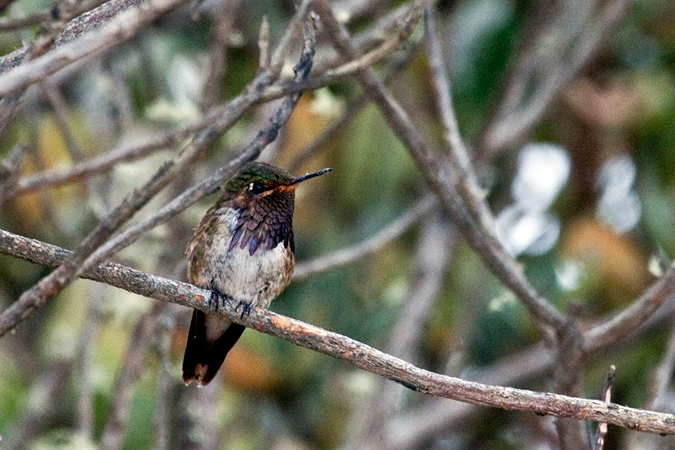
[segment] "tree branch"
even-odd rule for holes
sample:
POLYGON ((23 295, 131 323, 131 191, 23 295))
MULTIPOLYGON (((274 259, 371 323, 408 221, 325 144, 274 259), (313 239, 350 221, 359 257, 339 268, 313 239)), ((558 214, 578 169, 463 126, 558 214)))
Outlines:
MULTIPOLYGON (((220 314, 235 322, 256 330, 349 363, 359 368, 399 383, 413 391, 474 404, 509 410, 520 410, 590 421, 603 422, 638 431, 665 434, 675 434, 675 416, 632 408, 605 402, 499 386, 492 386, 438 374, 420 368, 352 339, 297 320, 257 308, 251 309, 250 314, 242 317, 235 304, 227 301, 219 304, 212 299, 211 292, 189 284, 151 275, 117 264, 105 262, 84 272, 85 277, 110 284, 137 294, 202 310, 211 314, 220 314)), ((0 253, 24 259, 44 265, 56 266, 70 256, 70 252, 57 247, 0 230, 0 253)))

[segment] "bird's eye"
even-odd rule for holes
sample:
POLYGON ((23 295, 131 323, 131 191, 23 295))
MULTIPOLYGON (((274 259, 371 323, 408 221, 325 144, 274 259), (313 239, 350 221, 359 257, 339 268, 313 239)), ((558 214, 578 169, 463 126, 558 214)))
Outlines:
POLYGON ((254 194, 260 194, 264 192, 265 190, 265 185, 261 182, 257 181, 259 182, 254 182, 250 183, 249 187, 249 191, 254 194))

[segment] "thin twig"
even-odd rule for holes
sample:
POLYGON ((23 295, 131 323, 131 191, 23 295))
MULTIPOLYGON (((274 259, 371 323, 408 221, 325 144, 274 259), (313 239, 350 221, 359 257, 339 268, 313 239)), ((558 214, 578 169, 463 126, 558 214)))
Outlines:
POLYGON ((233 31, 234 22, 236 18, 236 14, 241 0, 231 0, 220 3, 213 17, 214 27, 209 45, 208 54, 208 61, 206 65, 206 73, 202 85, 202 93, 200 104, 203 110, 214 105, 217 101, 222 79, 227 69, 227 51, 233 31))
POLYGON ((8 152, 6 157, 0 163, 0 198, 3 198, 5 192, 11 191, 18 182, 20 173, 21 164, 25 156, 29 146, 23 145, 14 145, 8 152))
MULTIPOLYGON (((597 429, 595 450, 603 450, 606 436, 608 431, 608 425, 604 422, 600 422, 597 429)), ((609 404, 611 401, 611 392, 613 387, 615 376, 616 367, 613 365, 611 365, 608 372, 606 384, 606 388, 604 396, 604 401, 609 404)))
MULTIPOLYGON (((17 18, 13 17, 6 17, 0 18, 0 33, 3 32, 14 31, 33 26, 42 24, 54 15, 54 8, 58 8, 63 4, 58 4, 55 6, 51 6, 48 8, 26 16, 17 18)), ((107 0, 93 0, 95 1, 77 4, 77 8, 69 13, 68 16, 73 17, 78 16, 99 6, 107 0)), ((68 4, 68 2, 64 2, 64 4, 68 4)), ((59 12, 60 16, 63 13, 59 12)))
POLYGON ((675 324, 672 324, 670 334, 666 347, 656 368, 654 369, 648 389, 648 400, 645 406, 650 409, 661 409, 661 404, 668 390, 675 365, 675 324))
MULTIPOLYGON (((368 95, 361 94, 348 105, 340 118, 335 120, 316 138, 308 145, 298 153, 288 165, 288 169, 292 174, 299 169, 302 164, 323 147, 338 133, 344 129, 368 104, 370 100, 368 95)), ((422 46, 419 42, 409 48, 401 57, 394 57, 385 70, 384 81, 386 84, 393 80, 413 59, 418 53, 422 46)))
POLYGON ((269 40, 270 36, 269 23, 267 16, 263 16, 261 25, 259 35, 258 45, 260 54, 259 57, 259 70, 265 70, 270 67, 270 59, 271 57, 269 49, 269 40))
MULTIPOLYGON (((85 161, 86 156, 76 139, 70 125, 68 118, 69 115, 66 102, 63 97, 51 83, 47 82, 43 82, 39 84, 40 90, 51 106, 55 116, 57 125, 59 128, 66 144, 66 147, 74 161, 79 163, 85 161)), ((101 189, 97 189, 92 180, 85 180, 84 184, 89 198, 99 200, 100 202, 101 189)))
POLYGON ((429 195, 418 201, 407 211, 371 237, 366 240, 354 245, 300 264, 295 268, 293 280, 302 280, 312 275, 343 266, 358 260, 376 251, 388 243, 397 238, 428 213, 436 203, 433 196, 429 195))
POLYGON ((534 126, 567 83, 577 74, 597 51, 611 29, 627 12, 632 0, 613 0, 603 5, 602 11, 579 34, 577 39, 563 39, 569 47, 550 51, 551 42, 559 41, 560 37, 569 38, 564 32, 566 23, 556 23, 552 26, 542 28, 536 45, 532 45, 528 52, 520 55, 521 61, 512 75, 499 104, 496 109, 496 113, 482 134, 481 153, 491 156, 503 149, 517 142, 534 126), (546 62, 542 68, 540 62, 542 52, 552 56, 553 60, 546 62), (533 94, 531 83, 535 78, 541 81, 533 94), (544 72, 540 74, 534 73, 539 70, 544 72), (542 51, 542 47, 546 47, 547 51, 542 51))
POLYGON ((439 111, 444 132, 445 148, 457 178, 457 190, 469 212, 473 217, 482 234, 488 239, 495 241, 495 245, 499 246, 494 223, 494 218, 485 200, 485 195, 478 182, 468 151, 460 133, 452 101, 450 89, 450 80, 446 69, 447 65, 444 59, 440 42, 436 32, 435 17, 432 9, 426 9, 425 14, 425 21, 429 54, 429 59, 432 75, 432 85, 434 89, 437 106, 439 111))
POLYGON ((112 395, 113 403, 101 436, 101 450, 116 450, 122 447, 125 428, 129 418, 133 393, 133 386, 143 372, 147 364, 147 355, 159 325, 159 311, 164 305, 156 304, 153 309, 141 317, 135 327, 114 386, 112 395))
POLYGON ((595 351, 619 340, 638 328, 643 323, 651 317, 664 303, 673 299, 675 288, 675 268, 669 267, 667 271, 655 282, 636 300, 628 307, 606 322, 595 327, 585 333, 584 348, 584 353, 590 353, 595 351))

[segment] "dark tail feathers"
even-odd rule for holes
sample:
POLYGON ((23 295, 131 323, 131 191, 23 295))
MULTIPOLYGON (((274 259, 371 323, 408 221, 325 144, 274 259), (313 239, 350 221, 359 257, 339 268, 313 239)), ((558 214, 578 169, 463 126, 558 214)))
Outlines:
POLYGON ((195 309, 193 313, 182 367, 183 373, 183 381, 187 385, 196 380, 199 386, 205 386, 215 377, 227 354, 238 340, 245 329, 242 325, 232 323, 216 341, 208 341, 206 335, 205 312, 195 309))

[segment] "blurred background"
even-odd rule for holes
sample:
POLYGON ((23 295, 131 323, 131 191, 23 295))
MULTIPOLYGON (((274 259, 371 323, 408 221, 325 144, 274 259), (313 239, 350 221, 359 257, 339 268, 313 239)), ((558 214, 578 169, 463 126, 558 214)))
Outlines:
MULTIPOLYGON (((664 0, 636 0, 604 37, 597 51, 559 91, 531 127, 514 140, 494 141, 489 135, 522 56, 534 45, 535 60, 545 68, 566 66, 549 53, 564 52, 560 42, 539 42, 537 31, 548 11, 558 11, 572 43, 609 2, 575 1, 458 0, 437 2, 437 28, 448 64, 455 110, 505 246, 519 259, 531 284, 563 311, 591 325, 625 308, 653 282, 659 266, 675 254, 675 3, 664 0)), ((105 448, 331 449, 336 448, 525 449, 558 448, 552 419, 428 398, 323 355, 250 330, 231 351, 218 378, 206 388, 184 387, 179 373, 191 311, 81 279, 0 342, 0 449, 105 448)), ((523 305, 495 279, 434 201, 407 151, 373 104, 357 105, 362 90, 355 78, 347 78, 304 95, 288 124, 261 158, 299 174, 331 166, 335 171, 300 187, 296 200, 295 233, 298 276, 270 309, 358 340, 432 371, 497 384, 551 391, 550 359, 523 305), (305 263, 343 249, 361 250, 371 248, 342 265, 312 272, 305 263), (338 126, 318 146, 315 139, 338 122, 338 126)), ((296 9, 291 0, 249 2, 206 0, 179 8, 107 54, 78 63, 28 91, 16 119, 1 132, 0 155, 6 167, 13 153, 24 151, 19 178, 65 169, 152 135, 198 120, 206 110, 236 96, 258 70, 258 33, 265 16, 274 46, 296 9)), ((103 216, 182 148, 180 142, 92 175, 3 198, 0 228, 72 250, 103 216)), ((617 366, 614 402, 674 412, 674 394, 670 387, 656 398, 651 387, 673 323, 673 307, 666 304, 643 328, 586 362, 584 395, 600 399, 610 363, 617 366)), ((420 130, 432 143, 442 140, 421 22, 409 41, 376 67, 420 130)), ((207 197, 115 256, 115 261, 150 273, 185 280, 184 248, 194 228, 217 196, 207 197)), ((143 218, 238 154, 267 122, 280 103, 270 102, 251 110, 182 178, 168 187, 137 216, 143 218)), ((50 270, 0 255, 0 306, 3 310, 50 270)), ((354 35, 366 35, 406 1, 333 2, 354 35)), ((610 427, 608 448, 675 448, 675 437, 649 437, 610 427)), ((1 13, 3 21, 50 9, 52 1, 16 0, 1 13)), ((38 26, 2 32, 0 52, 7 54, 36 37, 38 26)), ((317 62, 331 54, 320 33, 317 62)), ((523 89, 533 95, 541 81, 534 75, 523 89)), ((296 50, 289 56, 288 67, 298 59, 296 50)))

